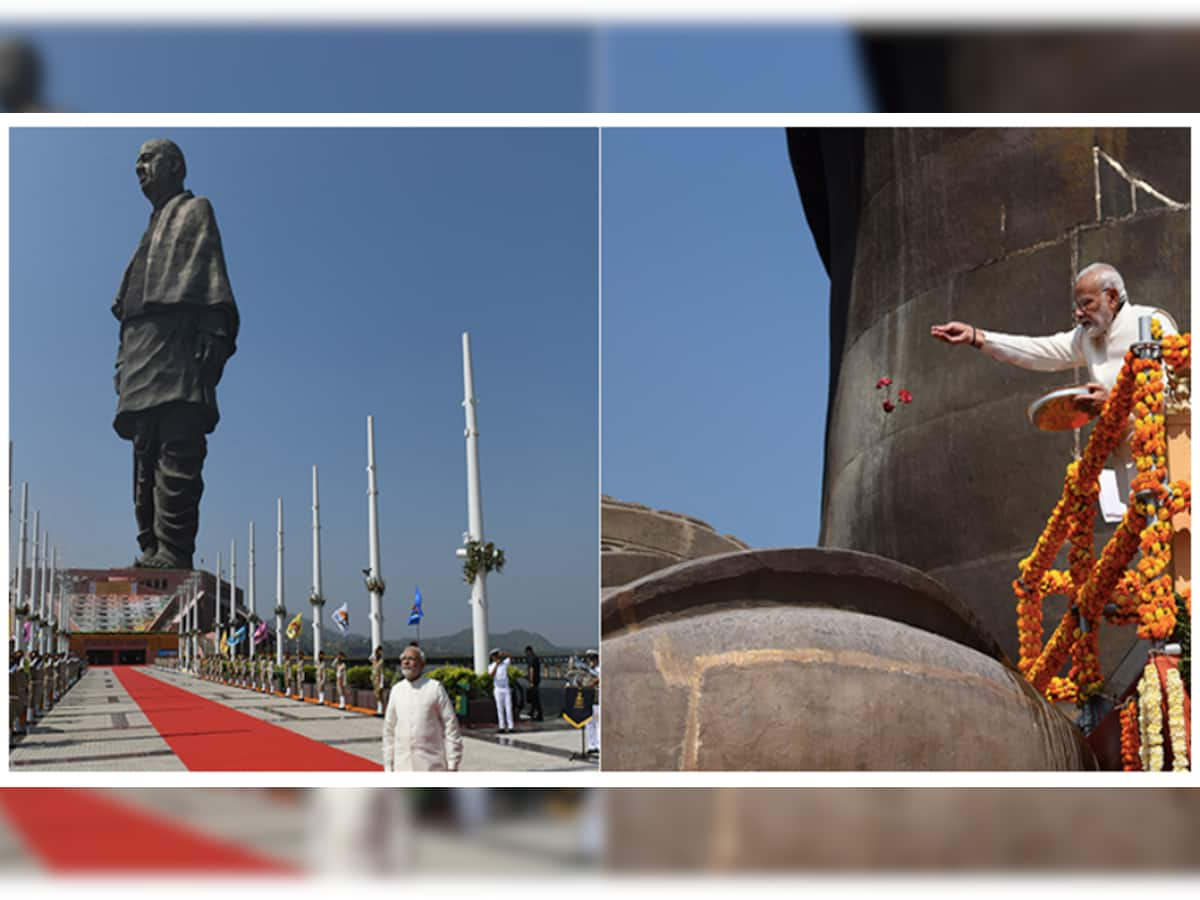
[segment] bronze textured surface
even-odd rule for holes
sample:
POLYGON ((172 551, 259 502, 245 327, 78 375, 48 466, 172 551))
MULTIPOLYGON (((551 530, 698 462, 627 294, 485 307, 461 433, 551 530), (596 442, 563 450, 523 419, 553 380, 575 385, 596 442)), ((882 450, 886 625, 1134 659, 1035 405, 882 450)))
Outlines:
POLYGON ((1037 695, 998 654, 990 654, 940 585, 897 564, 860 554, 809 548, 729 554, 674 567, 611 594, 604 600, 603 649, 606 678, 602 711, 606 770, 1034 770, 1095 768, 1094 759, 1075 726, 1037 695))

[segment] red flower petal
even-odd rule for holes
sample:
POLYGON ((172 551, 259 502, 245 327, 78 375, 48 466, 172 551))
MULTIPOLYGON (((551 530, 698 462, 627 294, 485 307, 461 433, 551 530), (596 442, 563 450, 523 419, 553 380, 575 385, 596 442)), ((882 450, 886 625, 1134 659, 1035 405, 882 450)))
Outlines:
POLYGON ((882 387, 889 386, 893 383, 890 377, 884 376, 879 379, 876 384, 876 390, 882 387))
POLYGON ((888 413, 892 412, 895 408, 894 404, 889 400, 885 400, 882 404, 884 411, 888 413))
POLYGON ((911 403, 913 399, 913 395, 909 391, 905 389, 901 389, 899 392, 899 400, 904 403, 911 403))

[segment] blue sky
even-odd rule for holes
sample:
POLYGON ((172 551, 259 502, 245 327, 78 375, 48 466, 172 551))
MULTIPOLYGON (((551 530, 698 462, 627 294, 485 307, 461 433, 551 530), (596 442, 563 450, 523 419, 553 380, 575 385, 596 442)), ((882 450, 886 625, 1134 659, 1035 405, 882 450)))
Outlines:
POLYGON ((867 105, 851 30, 843 25, 795 24, 776 26, 661 26, 456 28, 239 26, 235 27, 46 27, 25 30, 44 56, 49 102, 65 111, 286 112, 763 111, 864 111, 867 105))
POLYGON ((781 129, 606 129, 603 134, 603 491, 618 498, 693 515, 756 546, 799 546, 817 543, 828 366, 828 280, 814 248, 788 162, 785 134, 781 129))
MULTIPOLYGON (((592 644, 596 636, 597 525, 597 137, 592 129, 337 130, 173 129, 161 134, 179 142, 189 159, 188 187, 213 202, 242 319, 238 353, 228 364, 219 392, 222 420, 210 443, 197 554, 209 566, 237 539, 239 583, 245 585, 248 522, 256 522, 259 610, 271 607, 274 589, 275 498, 284 497, 287 604, 292 611, 307 605, 311 568, 310 466, 320 465, 324 586, 332 608, 349 599, 353 628, 366 633, 368 601, 359 571, 367 565, 366 415, 375 415, 387 636, 401 636, 415 583, 424 593, 425 635, 447 633, 469 625, 468 591, 453 553, 467 524, 460 334, 471 332, 475 365, 486 534, 509 553, 506 571, 488 581, 492 629, 528 628, 561 643, 592 644)), ((108 306, 150 214, 132 173, 137 147, 157 129, 14 129, 11 133, 11 428, 14 484, 29 481, 32 502, 70 566, 127 566, 136 549, 130 485, 131 447, 110 429, 115 400, 110 380, 119 332, 108 306)))

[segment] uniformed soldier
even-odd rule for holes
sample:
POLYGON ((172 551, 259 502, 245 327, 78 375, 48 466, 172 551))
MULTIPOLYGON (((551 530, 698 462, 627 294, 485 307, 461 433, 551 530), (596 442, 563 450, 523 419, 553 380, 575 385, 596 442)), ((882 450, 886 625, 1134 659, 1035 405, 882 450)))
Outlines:
POLYGON ((344 652, 339 652, 336 658, 335 673, 335 678, 336 686, 339 697, 339 709, 346 709, 346 701, 347 667, 344 652))
POLYGON ((324 706, 325 700, 326 666, 324 650, 317 655, 315 676, 316 678, 316 689, 318 697, 318 703, 324 706))
POLYGON ((599 653, 594 650, 588 650, 585 655, 586 669, 590 675, 590 685, 595 689, 592 711, 592 718, 585 727, 585 733, 586 753, 591 754, 600 754, 600 684, 601 678, 599 653))
POLYGON ((31 686, 29 708, 29 713, 26 720, 31 724, 42 716, 41 704, 44 687, 44 668, 40 653, 34 649, 30 656, 30 680, 31 686))
POLYGON ((268 655, 267 660, 267 692, 271 694, 275 694, 275 659, 273 655, 268 655))
POLYGON ((12 651, 10 655, 9 684, 10 708, 10 735, 23 733, 24 727, 25 695, 25 686, 24 655, 22 651, 12 651))
POLYGON ((382 646, 377 646, 372 657, 372 685, 377 703, 376 715, 382 717, 383 713, 384 691, 384 663, 382 646))
POLYGON ((304 698, 304 689, 303 687, 305 679, 304 666, 304 656, 302 652, 297 654, 294 670, 294 679, 296 687, 296 699, 303 702, 304 698))

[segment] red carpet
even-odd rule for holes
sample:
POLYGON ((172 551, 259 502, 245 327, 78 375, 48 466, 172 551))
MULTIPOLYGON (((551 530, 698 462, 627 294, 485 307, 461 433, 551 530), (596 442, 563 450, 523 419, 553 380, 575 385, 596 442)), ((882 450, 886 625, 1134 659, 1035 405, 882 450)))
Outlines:
POLYGON ((212 771, 381 771, 383 766, 261 720, 162 681, 131 667, 116 667, 112 671, 160 735, 189 770, 212 771))
POLYGON ((272 876, 298 873, 295 867, 246 850, 228 841, 212 838, 165 818, 139 809, 94 790, 23 788, 0 788, 0 809, 16 834, 41 863, 53 872, 101 872, 111 874, 147 874, 168 871, 218 875, 251 873, 272 876))

